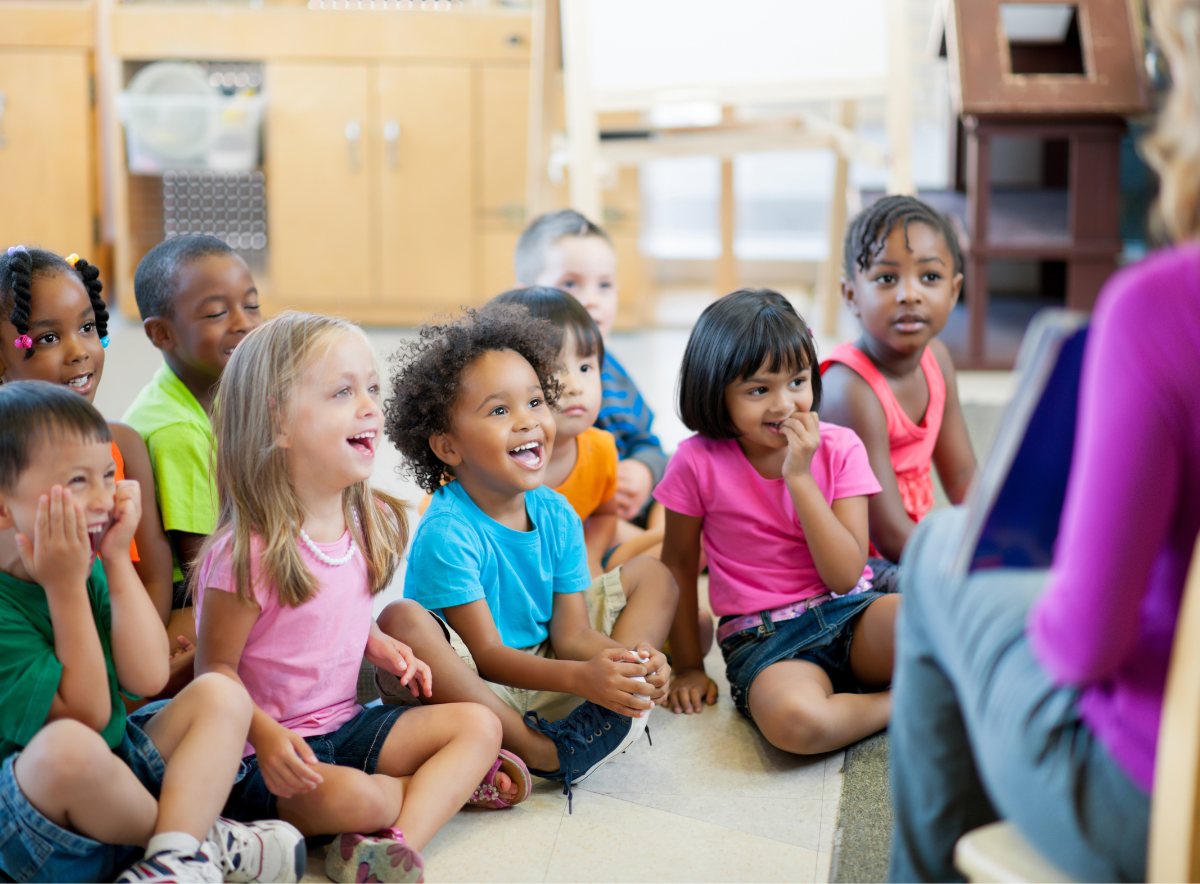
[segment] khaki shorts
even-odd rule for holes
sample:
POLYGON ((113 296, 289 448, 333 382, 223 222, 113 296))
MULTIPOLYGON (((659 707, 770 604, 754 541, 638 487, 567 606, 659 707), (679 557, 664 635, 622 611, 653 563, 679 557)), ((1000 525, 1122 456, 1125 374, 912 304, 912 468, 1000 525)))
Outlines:
MULTIPOLYGON (((621 581, 620 567, 598 576, 584 594, 590 625, 597 631, 610 636, 617 620, 626 605, 626 599, 621 581)), ((584 701, 573 694, 559 692, 517 688, 485 681, 489 688, 509 706, 523 715, 526 711, 535 711, 543 717, 553 721, 565 716, 584 701)), ((376 668, 375 680, 384 703, 391 705, 416 705, 420 703, 394 674, 376 668)), ((465 663, 478 675, 478 669, 469 649, 459 634, 440 617, 433 614, 441 626, 451 646, 465 663)), ((548 638, 537 645, 520 649, 524 652, 552 660, 555 654, 548 638)))

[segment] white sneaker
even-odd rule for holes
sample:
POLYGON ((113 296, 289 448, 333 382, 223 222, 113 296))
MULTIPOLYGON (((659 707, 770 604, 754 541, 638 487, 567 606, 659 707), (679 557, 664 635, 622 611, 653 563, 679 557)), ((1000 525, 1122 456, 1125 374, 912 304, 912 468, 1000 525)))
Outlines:
POLYGON ((304 837, 295 827, 281 820, 262 820, 251 823, 243 823, 219 816, 209 834, 205 846, 226 882, 245 884, 252 882, 297 882, 305 870, 307 862, 307 850, 304 837))
POLYGON ((190 855, 174 850, 165 850, 144 858, 131 866, 114 880, 128 884, 157 884, 161 882, 193 882, 197 884, 219 884, 223 881, 222 871, 207 854, 205 847, 212 847, 206 843, 197 853, 190 855))

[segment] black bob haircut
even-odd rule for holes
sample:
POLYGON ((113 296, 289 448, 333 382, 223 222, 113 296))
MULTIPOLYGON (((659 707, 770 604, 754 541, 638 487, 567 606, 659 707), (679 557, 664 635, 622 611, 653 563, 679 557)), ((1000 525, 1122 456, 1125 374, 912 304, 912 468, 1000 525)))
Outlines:
POLYGON ((42 381, 20 381, 0 384, 0 490, 10 490, 29 466, 33 453, 40 444, 49 439, 67 438, 90 442, 111 442, 111 432, 107 423, 94 406, 82 396, 58 384, 42 381))
POLYGON ((684 354, 678 386, 679 413, 686 427, 704 437, 713 440, 735 439, 738 435, 725 404, 725 387, 753 374, 765 364, 770 372, 812 370, 813 411, 820 411, 822 388, 815 344, 809 328, 787 299, 770 289, 742 289, 719 299, 704 310, 692 331, 684 354))
POLYGON ((174 300, 177 294, 176 281, 179 270, 191 261, 214 255, 237 254, 228 244, 213 236, 194 234, 184 234, 169 238, 155 246, 140 260, 135 272, 134 285, 135 298, 142 321, 154 317, 170 319, 174 316, 174 300))
POLYGON ((954 275, 963 272, 964 262, 956 231, 949 218, 915 197, 899 195, 885 196, 863 210, 850 222, 844 242, 844 272, 847 279, 853 279, 856 270, 866 271, 882 251, 887 238, 896 226, 904 225, 906 246, 908 243, 908 228, 911 223, 923 223, 942 236, 951 255, 954 275))
POLYGON ((559 289, 550 287, 532 286, 512 289, 493 298, 491 304, 515 304, 523 306, 534 316, 551 322, 558 333, 552 343, 561 351, 564 344, 562 331, 569 330, 574 334, 578 355, 586 357, 596 356, 602 368, 605 354, 602 336, 598 327, 581 303, 571 295, 559 289))

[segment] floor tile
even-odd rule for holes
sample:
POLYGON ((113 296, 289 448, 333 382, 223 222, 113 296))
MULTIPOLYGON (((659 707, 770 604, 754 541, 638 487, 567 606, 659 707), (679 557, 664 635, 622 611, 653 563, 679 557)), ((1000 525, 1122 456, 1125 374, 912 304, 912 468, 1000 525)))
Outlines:
POLYGON ((826 884, 830 881, 832 869, 832 853, 826 852, 818 852, 815 880, 818 884, 826 884))
POLYGON ((822 852, 832 852, 838 823, 838 815, 840 796, 836 798, 827 798, 822 801, 820 836, 818 850, 822 852))
POLYGON ((593 793, 576 792, 573 814, 564 818, 545 880, 571 882, 596 881, 640 882, 677 881, 710 881, 811 882, 816 872, 817 852, 593 793))
POLYGON ((608 796, 658 810, 813 850, 819 847, 822 822, 823 801, 814 799, 746 797, 671 795, 632 792, 615 794, 608 796))
POLYGON ((828 754, 825 759, 823 797, 837 799, 841 796, 842 781, 845 757, 845 749, 828 754))

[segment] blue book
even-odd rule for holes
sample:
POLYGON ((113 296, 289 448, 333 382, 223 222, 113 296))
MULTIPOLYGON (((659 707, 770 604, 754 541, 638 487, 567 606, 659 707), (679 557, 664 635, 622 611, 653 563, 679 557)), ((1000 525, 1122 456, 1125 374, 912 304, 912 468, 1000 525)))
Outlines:
POLYGON ((957 574, 998 567, 1045 568, 1051 564, 1066 492, 1074 443, 1081 371, 1088 319, 1086 315, 1054 308, 1036 314, 1025 336, 1017 359, 1017 390, 1004 415, 996 442, 988 459, 979 472, 967 500, 967 527, 953 565, 957 574))

